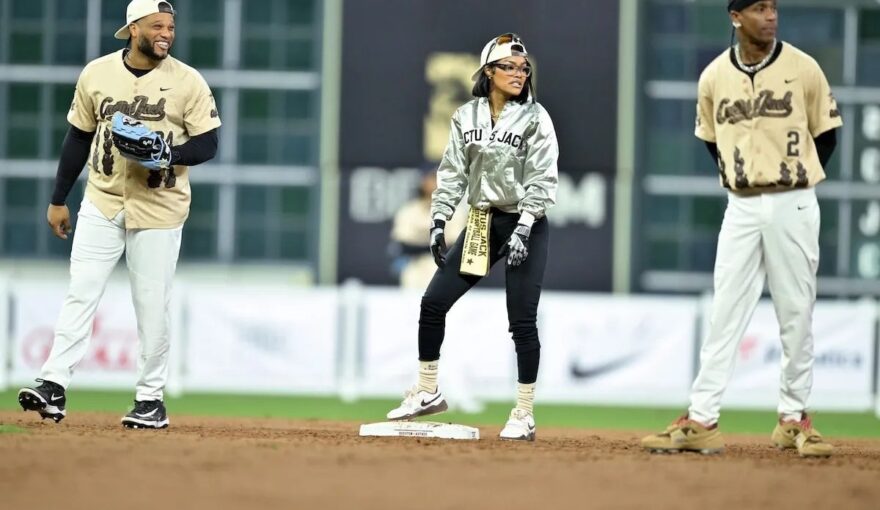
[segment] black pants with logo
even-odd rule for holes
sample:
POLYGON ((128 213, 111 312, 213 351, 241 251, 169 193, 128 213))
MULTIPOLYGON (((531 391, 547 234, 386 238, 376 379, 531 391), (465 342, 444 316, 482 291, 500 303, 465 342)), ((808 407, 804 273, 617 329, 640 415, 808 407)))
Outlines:
MULTIPOLYGON (((548 254, 549 228, 546 216, 536 221, 532 227, 528 245, 529 253, 524 262, 518 267, 509 267, 506 262, 506 253, 503 257, 498 253, 507 242, 518 222, 519 214, 493 210, 490 229, 490 268, 501 259, 505 267, 506 285, 506 296, 509 326, 516 349, 518 365, 518 382, 525 384, 535 383, 537 377, 540 355, 540 345, 536 323, 537 311, 548 254)), ((437 269, 422 299, 419 324, 419 360, 424 361, 434 361, 440 359, 440 349, 444 338, 446 315, 456 301, 479 281, 482 277, 460 274, 459 270, 465 236, 464 231, 448 251, 445 267, 437 269)))

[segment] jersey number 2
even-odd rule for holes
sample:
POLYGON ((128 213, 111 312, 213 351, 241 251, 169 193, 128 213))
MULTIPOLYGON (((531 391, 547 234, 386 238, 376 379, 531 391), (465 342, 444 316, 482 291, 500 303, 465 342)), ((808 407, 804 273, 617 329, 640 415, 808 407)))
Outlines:
POLYGON ((788 134, 789 141, 787 145, 787 156, 791 157, 795 157, 799 156, 798 146, 800 139, 799 133, 796 131, 790 131, 788 134))

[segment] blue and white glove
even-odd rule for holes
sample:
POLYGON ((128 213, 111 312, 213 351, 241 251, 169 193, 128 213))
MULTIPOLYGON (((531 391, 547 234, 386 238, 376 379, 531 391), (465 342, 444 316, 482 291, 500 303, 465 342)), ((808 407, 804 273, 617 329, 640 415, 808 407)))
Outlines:
POLYGON ((162 137, 159 133, 154 132, 141 122, 117 111, 112 117, 111 128, 113 142, 122 156, 134 160, 151 171, 157 171, 166 169, 170 167, 171 153, 171 147, 162 137))

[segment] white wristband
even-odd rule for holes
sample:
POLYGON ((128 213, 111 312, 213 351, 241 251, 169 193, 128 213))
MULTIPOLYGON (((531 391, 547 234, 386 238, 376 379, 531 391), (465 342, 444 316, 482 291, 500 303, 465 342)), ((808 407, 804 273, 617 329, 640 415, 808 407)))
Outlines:
POLYGON ((518 223, 527 226, 531 228, 535 220, 535 216, 527 211, 522 211, 518 223))

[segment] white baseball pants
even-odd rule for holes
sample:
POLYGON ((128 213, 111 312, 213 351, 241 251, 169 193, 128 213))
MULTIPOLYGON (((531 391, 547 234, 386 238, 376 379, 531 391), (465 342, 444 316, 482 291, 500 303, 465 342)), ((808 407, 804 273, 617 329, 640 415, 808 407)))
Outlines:
POLYGON ((109 221, 86 197, 81 205, 72 246, 69 289, 56 325, 53 346, 48 359, 42 368, 41 377, 68 388, 74 369, 86 353, 94 316, 110 275, 124 251, 129 272, 132 296, 137 321, 139 342, 138 377, 136 392, 136 400, 162 400, 168 373, 171 289, 180 247, 182 226, 171 229, 147 229, 125 230, 125 210, 109 221))
POLYGON ((799 419, 806 408, 812 384, 813 352, 812 315, 816 296, 819 247, 820 212, 814 189, 809 188, 744 197, 730 193, 719 236, 714 273, 714 292, 709 329, 700 352, 700 369, 692 388, 689 417, 705 424, 713 424, 719 419, 722 395, 732 375, 739 345, 762 293, 766 275, 779 325, 782 345, 779 414, 783 419, 799 419))

